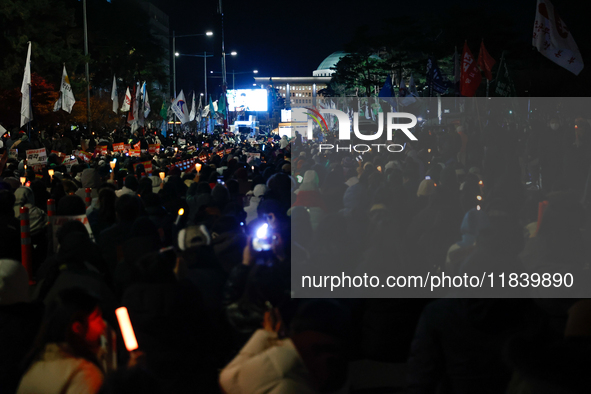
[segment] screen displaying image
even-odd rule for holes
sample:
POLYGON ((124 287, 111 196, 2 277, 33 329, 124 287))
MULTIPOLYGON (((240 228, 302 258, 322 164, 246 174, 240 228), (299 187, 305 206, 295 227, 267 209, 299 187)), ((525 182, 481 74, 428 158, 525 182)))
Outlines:
POLYGON ((235 90, 228 90, 228 106, 230 111, 267 111, 267 89, 237 89, 235 90))

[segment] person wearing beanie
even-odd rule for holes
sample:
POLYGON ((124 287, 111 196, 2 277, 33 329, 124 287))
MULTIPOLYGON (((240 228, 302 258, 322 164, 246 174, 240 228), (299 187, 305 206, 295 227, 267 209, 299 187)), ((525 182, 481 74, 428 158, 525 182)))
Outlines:
POLYGON ((297 194, 296 200, 292 206, 302 206, 309 210, 313 230, 316 229, 326 212, 326 207, 323 199, 320 193, 319 186, 319 179, 315 170, 307 170, 302 183, 296 192, 297 194))
POLYGON ((20 207, 27 207, 29 210, 30 232, 31 236, 40 235, 46 227, 47 221, 47 217, 46 213, 35 205, 35 200, 33 190, 28 187, 19 187, 15 192, 14 214, 17 219, 20 220, 20 207))
POLYGON ((419 185, 419 187, 417 191, 417 197, 427 197, 431 195, 435 192, 436 183, 431 179, 424 179, 419 185))
POLYGON ((435 193, 437 185, 433 179, 424 179, 418 184, 418 189, 416 193, 416 198, 412 199, 414 212, 419 212, 428 206, 432 195, 435 193))
POLYGON ((289 144, 289 140, 288 140, 286 135, 283 135, 280 141, 280 149, 285 149, 289 144))
POLYGON ((160 191, 161 187, 162 181, 160 177, 155 175, 153 175, 150 177, 149 178, 152 184, 152 192, 156 194, 160 191))
POLYGON ((267 186, 263 184, 259 184, 255 186, 255 188, 250 196, 249 205, 243 209, 247 213, 246 221, 247 225, 258 217, 257 210, 258 206, 264 195, 267 191, 267 186))
POLYGON ((28 290, 28 276, 26 271, 22 264, 16 260, 6 259, 0 259, 0 305, 7 305, 19 303, 25 303, 30 301, 28 290))
POLYGON ((100 175, 97 169, 92 168, 88 168, 83 170, 80 177, 80 181, 83 186, 77 190, 75 194, 85 200, 86 196, 85 188, 91 188, 91 194, 92 202, 95 203, 98 198, 98 189, 101 183, 100 180, 100 175))

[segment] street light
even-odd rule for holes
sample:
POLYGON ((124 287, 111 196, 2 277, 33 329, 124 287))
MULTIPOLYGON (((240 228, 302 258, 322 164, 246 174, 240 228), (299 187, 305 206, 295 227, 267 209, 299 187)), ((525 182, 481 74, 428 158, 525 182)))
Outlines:
POLYGON ((236 51, 232 51, 230 54, 230 55, 235 56, 237 55, 237 52, 236 51))
MULTIPOLYGON (((233 79, 233 84, 232 88, 235 89, 235 75, 246 74, 257 74, 258 72, 258 70, 249 71, 245 71, 237 72, 234 70, 231 71, 233 79)), ((218 71, 210 71, 211 74, 217 73, 216 74, 223 73, 218 71)), ((215 78, 221 78, 219 77, 212 77, 215 78)), ((256 86, 256 84, 252 85, 255 86, 256 86)))
MULTIPOLYGON (((241 72, 236 72, 233 70, 232 69, 233 85, 233 89, 235 89, 235 75, 238 74, 251 74, 249 73, 257 74, 258 72, 258 70, 254 70, 251 72, 247 71, 241 72)), ((255 85, 252 86, 256 86, 256 83, 255 85)))
POLYGON ((176 56, 200 57, 204 59, 204 73, 205 93, 205 98, 207 101, 207 67, 206 63, 207 57, 213 57, 213 54, 207 54, 207 52, 203 52, 203 54, 183 54, 175 53, 176 56))
POLYGON ((180 55, 176 50, 176 38, 188 37, 207 36, 212 36, 214 32, 208 31, 205 33, 196 34, 182 35, 176 35, 174 30, 173 33, 172 37, 173 41, 173 52, 175 56, 173 56, 173 82, 174 94, 175 100, 177 96, 176 87, 176 57, 180 56, 180 55))

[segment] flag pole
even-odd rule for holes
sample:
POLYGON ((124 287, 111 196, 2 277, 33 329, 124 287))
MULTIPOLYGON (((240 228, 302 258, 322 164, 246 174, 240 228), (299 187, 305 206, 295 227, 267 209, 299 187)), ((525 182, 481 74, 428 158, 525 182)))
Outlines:
POLYGON ((458 74, 458 69, 457 69, 460 63, 459 59, 458 58, 458 48, 457 44, 454 48, 454 111, 458 111, 458 86, 460 82, 456 77, 458 74))
POLYGON ((85 65, 85 75, 87 82, 87 117, 88 131, 91 132, 91 121, 90 98, 90 83, 89 74, 88 51, 88 44, 87 21, 87 13, 86 0, 83 0, 83 14, 84 36, 84 48, 86 60, 85 65))
MULTIPOLYGON (((32 96, 32 91, 31 87, 32 83, 30 83, 29 86, 29 114, 32 114, 32 101, 31 94, 32 96)), ((30 119, 28 123, 28 137, 30 141, 31 125, 32 120, 30 119)))
POLYGON ((503 67, 505 51, 502 51, 501 59, 499 65, 496 76, 494 81, 497 82, 499 77, 499 73, 502 73, 502 67, 503 67))

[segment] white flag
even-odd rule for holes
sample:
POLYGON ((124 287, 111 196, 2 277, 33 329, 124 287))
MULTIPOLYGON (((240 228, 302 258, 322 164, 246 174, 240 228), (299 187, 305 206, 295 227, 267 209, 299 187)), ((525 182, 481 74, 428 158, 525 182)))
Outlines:
POLYGON ((183 125, 189 121, 189 117, 185 97, 182 89, 179 94, 172 104, 171 108, 183 125))
POLYGON ((31 81, 31 71, 30 67, 31 49, 31 43, 29 40, 28 45, 28 49, 26 62, 23 80, 21 87, 22 98, 21 107, 21 116, 20 127, 22 127, 29 122, 33 120, 33 117, 31 105, 30 91, 31 81))
POLYGON ((151 107, 149 103, 148 93, 147 88, 145 83, 144 81, 144 85, 143 104, 143 110, 144 118, 147 118, 148 116, 151 111, 151 107))
POLYGON ((117 113, 118 109, 118 97, 117 90, 116 77, 114 74, 112 89, 111 94, 111 98, 113 102, 113 104, 112 108, 113 112, 117 113))
POLYGON ((139 123, 140 126, 144 126, 143 117, 143 113, 140 109, 141 103, 142 102, 141 97, 142 88, 138 81, 136 88, 136 94, 133 109, 133 117, 134 121, 139 123))
POLYGON ((125 95, 124 102, 121 108, 121 112, 126 112, 130 110, 131 102, 131 94, 128 86, 125 95))
POLYGON ((576 75, 580 73, 584 66, 582 58, 578 48, 573 38, 565 24, 556 12, 549 0, 538 0, 532 39, 532 45, 536 47, 540 53, 552 61, 570 71, 576 75))
POLYGON ((189 119, 191 121, 195 120, 196 114, 196 105, 195 94, 193 91, 192 104, 189 119))
POLYGON ((197 111, 198 115, 197 119, 198 123, 201 123, 202 117, 202 111, 203 113, 202 106, 202 101, 200 96, 200 100, 199 107, 197 111))
POLYGON ((65 112, 71 113, 72 108, 76 101, 74 97, 69 79, 66 70, 65 65, 64 65, 61 84, 60 93, 61 103, 62 103, 61 107, 65 112))
POLYGON ((0 139, 7 131, 1 124, 0 127, 0 139))
POLYGON ((54 105, 53 112, 58 112, 62 107, 62 98, 61 93, 60 91, 58 99, 55 103, 54 105))

